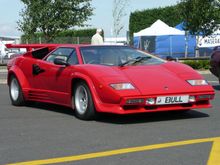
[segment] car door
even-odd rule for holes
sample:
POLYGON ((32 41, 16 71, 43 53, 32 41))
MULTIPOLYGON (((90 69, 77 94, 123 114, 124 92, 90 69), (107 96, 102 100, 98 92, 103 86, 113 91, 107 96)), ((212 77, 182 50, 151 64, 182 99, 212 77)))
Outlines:
POLYGON ((63 47, 59 47, 61 48, 58 48, 47 56, 44 60, 38 60, 35 65, 34 63, 33 66, 33 71, 34 77, 33 86, 37 89, 44 93, 49 101, 65 105, 69 105, 71 100, 71 73, 74 72, 74 65, 78 64, 78 58, 77 60, 76 50, 73 48, 63 47), (54 64, 55 59, 61 59, 69 63, 70 65, 71 66, 59 65, 54 64))

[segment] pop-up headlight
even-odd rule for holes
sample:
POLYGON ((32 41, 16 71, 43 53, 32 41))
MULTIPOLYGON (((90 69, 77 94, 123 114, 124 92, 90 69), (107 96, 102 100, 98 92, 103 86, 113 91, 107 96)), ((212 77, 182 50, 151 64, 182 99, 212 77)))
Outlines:
POLYGON ((113 84, 110 84, 111 87, 116 90, 126 90, 135 89, 135 87, 130 83, 117 83, 113 84))
POLYGON ((205 80, 201 80, 203 79, 199 80, 187 80, 188 83, 193 86, 199 86, 208 85, 208 82, 205 80))

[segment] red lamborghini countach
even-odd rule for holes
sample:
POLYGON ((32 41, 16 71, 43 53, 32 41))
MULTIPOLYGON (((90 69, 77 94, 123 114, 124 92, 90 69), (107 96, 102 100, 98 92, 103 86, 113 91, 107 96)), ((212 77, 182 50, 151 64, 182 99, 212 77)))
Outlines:
POLYGON ((214 98, 214 91, 211 85, 198 73, 188 66, 177 62, 169 62, 147 53, 132 48, 127 46, 112 46, 70 45, 48 44, 31 44, 29 45, 7 45, 8 48, 27 48, 27 53, 13 59, 8 64, 8 81, 10 97, 12 104, 16 106, 23 105, 28 101, 44 102, 49 103, 58 104, 70 107, 74 110, 77 117, 84 120, 93 119, 99 112, 121 114, 142 113, 163 111, 184 110, 203 108, 211 108, 210 100, 214 98))

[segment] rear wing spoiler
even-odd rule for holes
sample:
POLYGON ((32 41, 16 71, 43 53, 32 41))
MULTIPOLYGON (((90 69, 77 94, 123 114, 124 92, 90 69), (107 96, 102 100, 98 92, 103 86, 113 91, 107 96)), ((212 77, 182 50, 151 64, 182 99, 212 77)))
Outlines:
POLYGON ((25 48, 27 52, 27 53, 24 54, 24 56, 29 56, 30 54, 33 58, 42 59, 51 51, 55 49, 57 47, 61 45, 62 44, 6 44, 6 47, 9 48, 25 48))
POLYGON ((26 50, 27 52, 32 51, 36 49, 48 47, 49 48, 53 48, 51 49, 57 48, 55 47, 62 45, 60 44, 6 44, 4 45, 8 48, 26 48, 26 50))

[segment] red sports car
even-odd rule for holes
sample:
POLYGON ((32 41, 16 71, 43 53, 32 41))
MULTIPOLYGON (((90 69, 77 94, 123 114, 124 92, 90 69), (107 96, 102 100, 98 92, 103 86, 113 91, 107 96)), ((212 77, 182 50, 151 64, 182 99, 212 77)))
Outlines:
POLYGON ((27 48, 27 53, 13 59, 8 64, 8 81, 10 97, 12 104, 17 106, 22 105, 28 101, 35 101, 58 104, 70 107, 75 110, 76 116, 81 119, 86 120, 92 119, 100 112, 120 114, 143 113, 151 112, 194 109, 211 107, 210 100, 214 98, 214 91, 211 85, 198 73, 188 66, 177 62, 169 62, 147 53, 132 48, 127 46, 111 46, 71 45, 49 44, 31 44, 29 45, 7 45, 8 48, 27 48))

